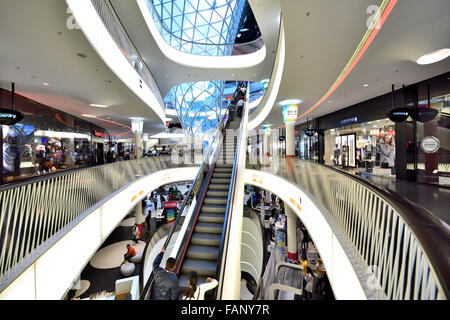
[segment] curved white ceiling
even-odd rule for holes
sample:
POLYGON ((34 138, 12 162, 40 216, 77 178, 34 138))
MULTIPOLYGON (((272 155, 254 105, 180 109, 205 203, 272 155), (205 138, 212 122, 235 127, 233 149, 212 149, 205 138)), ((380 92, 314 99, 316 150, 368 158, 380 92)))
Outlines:
POLYGON ((153 19, 148 9, 146 0, 136 0, 142 15, 152 35, 158 46, 165 56, 175 62, 185 66, 206 69, 214 68, 221 69, 227 69, 246 68, 255 66, 263 62, 266 56, 266 49, 265 45, 257 51, 249 54, 230 56, 208 56, 191 54, 180 51, 172 47, 164 40, 153 19))

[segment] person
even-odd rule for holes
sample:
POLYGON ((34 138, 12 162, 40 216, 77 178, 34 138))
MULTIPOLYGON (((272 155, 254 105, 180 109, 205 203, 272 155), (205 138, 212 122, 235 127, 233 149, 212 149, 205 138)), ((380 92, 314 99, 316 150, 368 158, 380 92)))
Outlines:
POLYGON ((323 279, 325 272, 325 268, 321 259, 319 257, 317 260, 316 269, 315 269, 318 280, 316 290, 320 295, 323 279))
POLYGON ((305 226, 303 224, 301 227, 301 230, 303 234, 303 238, 301 242, 301 247, 304 253, 305 252, 309 249, 308 248, 310 240, 308 232, 305 226))
POLYGON ((130 259, 136 255, 136 252, 134 247, 133 247, 129 244, 127 244, 127 253, 124 254, 124 260, 121 265, 127 261, 131 263, 131 261, 130 259))
POLYGON ((135 223, 133 227, 133 236, 132 241, 134 241, 137 245, 139 238, 140 240, 140 231, 138 225, 135 223))
POLYGON ((307 267, 306 270, 306 274, 304 274, 305 284, 304 291, 303 300, 310 300, 312 299, 313 281, 312 271, 310 267, 307 267))
POLYGON ((303 254, 301 257, 299 262, 301 263, 304 274, 306 274, 307 270, 307 264, 308 266, 307 260, 305 255, 303 254))
POLYGON ((241 118, 242 118, 242 113, 244 104, 244 100, 246 99, 241 99, 237 102, 236 106, 237 106, 238 117, 241 118))
POLYGON ((161 195, 157 195, 157 209, 161 209, 162 207, 161 195))
POLYGON ((176 260, 170 256, 166 261, 165 268, 160 267, 161 260, 165 252, 165 248, 163 248, 154 260, 153 265, 154 283, 151 295, 152 300, 178 300, 179 296, 179 281, 177 276, 174 271, 176 267, 176 260))
POLYGON ((182 300, 204 300, 204 296, 206 292, 216 287, 218 283, 218 281, 212 278, 208 277, 205 283, 198 285, 198 275, 196 271, 191 271, 189 275, 188 283, 190 288, 182 295, 182 300))
POLYGON ((393 143, 392 138, 390 135, 385 135, 379 147, 380 153, 380 163, 382 168, 392 168, 394 167, 395 147, 393 143))
POLYGON ((339 161, 340 151, 341 151, 338 145, 339 144, 335 144, 334 153, 334 160, 333 158, 334 164, 335 166, 339 165, 339 161))

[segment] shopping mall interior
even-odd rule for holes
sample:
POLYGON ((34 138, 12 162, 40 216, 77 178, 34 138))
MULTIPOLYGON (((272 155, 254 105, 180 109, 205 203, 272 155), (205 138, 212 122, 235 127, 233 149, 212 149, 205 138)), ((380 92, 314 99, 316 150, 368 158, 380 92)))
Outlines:
POLYGON ((74 300, 133 300, 151 304, 161 300, 203 300, 209 304, 224 300, 259 304, 284 300, 302 308, 312 301, 367 300, 448 300, 450 296, 450 0, 115 0, 0 0, 0 231, 0 300, 57 300, 75 304, 74 300))

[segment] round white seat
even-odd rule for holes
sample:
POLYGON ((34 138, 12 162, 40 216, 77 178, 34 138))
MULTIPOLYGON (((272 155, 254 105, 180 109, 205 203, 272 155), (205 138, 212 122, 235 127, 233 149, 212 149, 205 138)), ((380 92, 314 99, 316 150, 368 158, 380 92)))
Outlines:
POLYGON ((135 264, 133 263, 124 263, 120 268, 121 272, 124 277, 128 277, 132 275, 134 273, 135 269, 135 264))
POLYGON ((130 258, 130 261, 134 263, 140 263, 142 258, 142 253, 136 253, 136 255, 130 258))

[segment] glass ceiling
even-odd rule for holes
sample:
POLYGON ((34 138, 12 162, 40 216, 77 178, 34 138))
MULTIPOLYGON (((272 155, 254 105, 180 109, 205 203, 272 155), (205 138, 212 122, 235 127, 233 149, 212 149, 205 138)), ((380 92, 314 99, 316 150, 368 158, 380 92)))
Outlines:
MULTIPOLYGON (((240 81, 200 81, 181 84, 174 87, 170 90, 165 99, 168 105, 173 106, 177 112, 182 127, 185 131, 185 134, 191 136, 201 136, 207 133, 216 131, 233 95, 237 88, 240 81)), ((249 97, 250 103, 255 100, 263 96, 266 88, 265 83, 251 82, 249 97)))
POLYGON ((147 5, 152 16, 162 36, 169 45, 181 51, 193 54, 201 55, 222 56, 231 55, 240 24, 243 13, 247 0, 147 0, 147 5))

